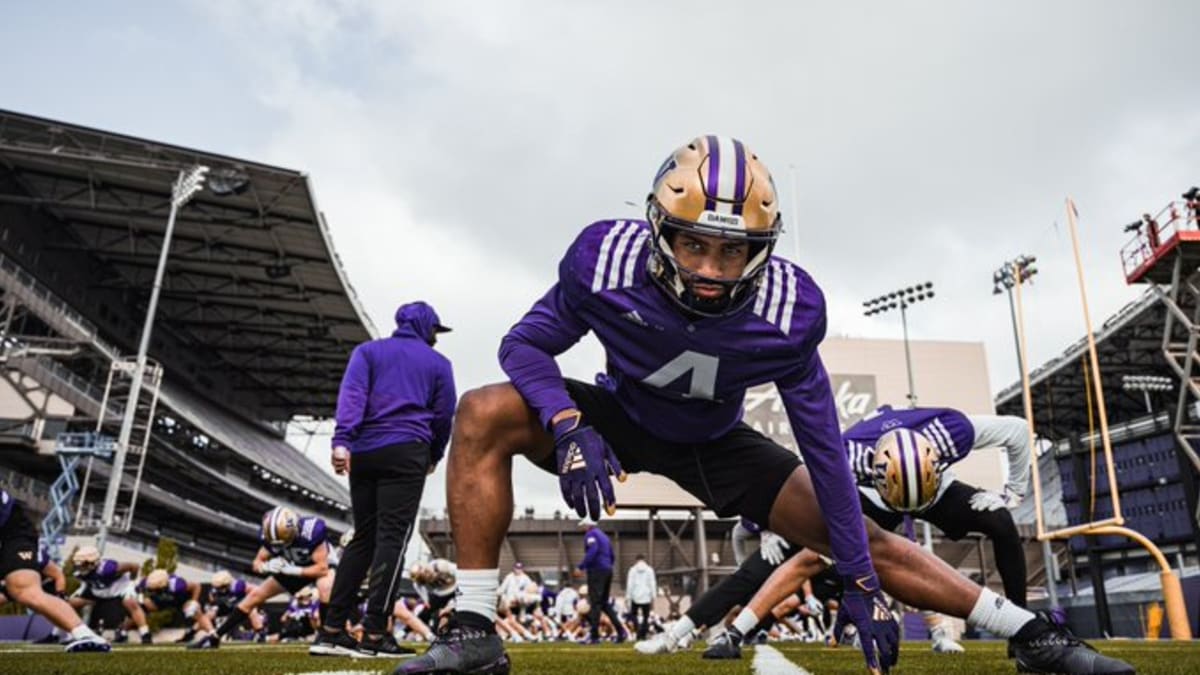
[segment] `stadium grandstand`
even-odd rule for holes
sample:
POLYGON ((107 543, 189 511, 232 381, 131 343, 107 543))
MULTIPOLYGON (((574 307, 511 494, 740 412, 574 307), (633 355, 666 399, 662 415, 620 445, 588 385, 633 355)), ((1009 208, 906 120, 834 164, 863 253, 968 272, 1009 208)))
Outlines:
MULTIPOLYGON (((210 168, 204 190, 179 209, 148 355, 162 382, 146 380, 157 400, 138 404, 138 413, 153 410, 145 425, 146 451, 129 462, 137 471, 124 473, 121 496, 133 518, 114 526, 113 542, 143 550, 163 536, 177 540, 182 558, 197 566, 247 570, 256 549, 259 518, 277 503, 325 518, 335 532, 348 529, 348 490, 285 441, 287 423, 296 417, 331 418, 343 365, 353 346, 375 334, 335 253, 309 177, 298 171, 7 111, 0 111, 0 324, 3 382, 0 386, 0 470, 9 489, 40 515, 61 514, 63 534, 94 532, 104 490, 73 494, 62 478, 56 451, 117 437, 123 402, 109 380, 137 349, 172 202, 172 185, 180 171, 199 164, 210 168)), ((110 464, 97 453, 74 470, 94 486, 107 482, 110 464)))
MULTIPOLYGON (((1144 227, 1126 228, 1138 233, 1121 254, 1128 283, 1150 285, 1144 293, 1107 319, 1094 332, 1104 402, 1106 406, 1120 506, 1126 525, 1155 543, 1182 578, 1188 607, 1200 605, 1200 513, 1197 496, 1197 479, 1200 474, 1200 389, 1197 385, 1197 316, 1197 270, 1200 254, 1193 187, 1193 202, 1173 202, 1155 217, 1145 216, 1144 227)), ((1051 359, 1030 369, 1030 387, 1034 424, 1048 451, 1041 458, 1043 486, 1053 484, 1044 501, 1061 501, 1066 511, 1060 525, 1076 525, 1112 517, 1114 512, 1101 440, 1098 405, 1091 393, 1093 373, 1088 363, 1088 343, 1086 335, 1051 359)), ((1145 548, 1127 537, 1107 535, 1070 537, 1066 554, 1060 557, 1060 597, 1072 615, 1072 622, 1082 634, 1144 635, 1144 607, 1162 600, 1157 564, 1145 548)), ((1018 381, 1003 389, 995 399, 997 413, 1025 416, 1022 385, 1018 381)), ((1189 616, 1193 634, 1200 634, 1200 615, 1189 616)))

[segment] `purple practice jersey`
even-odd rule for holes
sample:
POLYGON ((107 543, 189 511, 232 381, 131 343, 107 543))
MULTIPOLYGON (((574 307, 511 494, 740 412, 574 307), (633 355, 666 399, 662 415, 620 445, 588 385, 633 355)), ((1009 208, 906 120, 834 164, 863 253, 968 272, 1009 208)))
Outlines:
POLYGON ((310 602, 303 604, 298 600, 294 598, 289 602, 284 615, 293 620, 309 620, 315 617, 318 607, 318 603, 310 602))
POLYGON ((881 436, 892 429, 905 428, 921 433, 939 450, 939 463, 947 465, 955 463, 967 456, 973 447, 975 439, 974 427, 963 412, 947 408, 919 408, 896 410, 889 406, 882 406, 869 416, 846 430, 843 435, 847 454, 859 483, 863 485, 872 485, 874 474, 872 467, 876 444, 881 436))
POLYGON ((309 516, 300 519, 298 525, 299 532, 294 540, 288 545, 277 546, 262 541, 262 537, 260 532, 260 543, 267 550, 271 557, 282 557, 292 564, 305 567, 313 564, 313 554, 320 547, 330 548, 326 535, 327 534, 325 521, 321 517, 309 516))
POLYGON ((244 580, 238 579, 232 582, 229 586, 222 588, 213 588, 210 592, 210 603, 217 606, 226 611, 230 610, 247 595, 248 585, 244 580))
POLYGON ((164 588, 154 591, 147 591, 144 578, 137 584, 137 591, 153 602, 156 607, 161 610, 170 607, 182 607, 191 597, 188 591, 187 582, 183 579, 175 575, 170 575, 164 588))
POLYGON ((116 583, 128 578, 128 573, 119 572, 120 564, 114 559, 101 559, 92 571, 88 573, 81 573, 77 567, 74 576, 79 580, 87 584, 90 590, 103 592, 116 583))
POLYGON ((847 464, 828 376, 816 350, 827 328, 823 294, 806 272, 788 261, 772 257, 755 296, 740 311, 720 317, 700 318, 686 316, 654 283, 648 273, 650 226, 642 221, 600 221, 585 228, 560 263, 558 281, 508 333, 501 345, 501 364, 509 378, 546 427, 554 414, 574 407, 553 357, 563 352, 592 330, 606 350, 607 371, 624 412, 650 434, 675 443, 698 443, 722 437, 742 419, 746 388, 772 382, 777 385, 798 444, 811 472, 818 499, 829 526, 833 554, 845 574, 861 575, 870 571, 866 539, 852 474, 847 464))

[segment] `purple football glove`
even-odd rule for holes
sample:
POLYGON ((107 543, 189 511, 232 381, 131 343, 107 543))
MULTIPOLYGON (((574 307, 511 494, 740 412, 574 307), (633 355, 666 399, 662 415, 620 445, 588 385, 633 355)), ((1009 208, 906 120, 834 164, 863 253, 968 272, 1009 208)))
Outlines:
POLYGON ((610 475, 614 475, 623 481, 626 476, 615 454, 609 445, 595 429, 588 425, 581 424, 582 415, 576 414, 561 420, 553 425, 553 430, 560 487, 564 501, 576 511, 579 516, 599 520, 601 516, 600 501, 603 496, 605 510, 610 514, 615 511, 616 502, 610 475))
POLYGON ((877 577, 873 572, 867 576, 856 578, 843 576, 844 592, 838 616, 833 631, 833 638, 836 643, 841 643, 846 625, 853 624, 858 630, 860 644, 870 673, 887 673, 898 661, 899 626, 886 604, 880 591, 877 577))

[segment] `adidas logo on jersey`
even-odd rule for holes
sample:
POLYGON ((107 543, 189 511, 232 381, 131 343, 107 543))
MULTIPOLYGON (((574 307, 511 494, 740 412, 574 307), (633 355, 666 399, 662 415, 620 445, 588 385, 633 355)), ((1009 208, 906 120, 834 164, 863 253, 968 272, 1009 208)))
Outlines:
POLYGON ((621 314, 620 317, 636 325, 648 328, 651 326, 640 316, 637 310, 631 310, 631 311, 621 314))

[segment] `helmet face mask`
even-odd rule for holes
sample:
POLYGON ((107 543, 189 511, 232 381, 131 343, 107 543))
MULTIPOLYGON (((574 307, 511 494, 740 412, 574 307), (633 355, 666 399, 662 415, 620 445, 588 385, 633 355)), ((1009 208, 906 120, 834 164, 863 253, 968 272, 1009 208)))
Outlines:
POLYGON ((650 263, 651 276, 667 295, 687 312, 703 316, 721 316, 739 310, 754 296, 782 228, 774 184, 765 166, 736 139, 709 135, 697 138, 674 152, 660 168, 647 201, 647 218, 654 231, 650 263), (676 238, 684 232, 700 237, 747 244, 746 262, 737 278, 714 278, 699 274, 681 264, 675 250, 676 238), (724 290, 716 296, 697 293, 697 286, 724 290))
POLYGON ((99 564, 100 554, 96 547, 89 545, 85 545, 76 550, 72 557, 72 561, 76 570, 85 574, 94 571, 99 564))
POLYGON ((936 497, 941 483, 941 473, 938 466, 939 453, 934 445, 921 434, 905 428, 899 428, 885 433, 877 442, 873 463, 874 477, 873 483, 885 503, 896 511, 906 513, 918 512, 928 507, 936 497))

